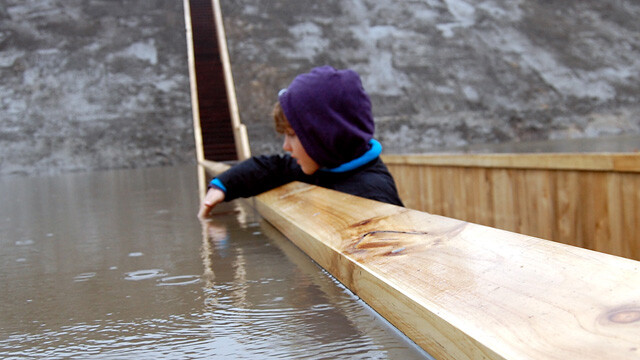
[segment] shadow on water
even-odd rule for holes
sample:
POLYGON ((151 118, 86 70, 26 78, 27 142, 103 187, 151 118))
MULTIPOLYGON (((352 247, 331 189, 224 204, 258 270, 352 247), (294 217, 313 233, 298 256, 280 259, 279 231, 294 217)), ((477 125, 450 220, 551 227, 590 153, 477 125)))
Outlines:
POLYGON ((131 358, 376 358, 423 358, 429 357, 318 266, 267 223, 262 220, 244 200, 223 204, 212 219, 201 223, 195 216, 199 200, 195 167, 178 167, 72 174, 40 178, 0 177, 0 189, 3 194, 0 213, 0 358, 71 358, 78 357, 131 358))

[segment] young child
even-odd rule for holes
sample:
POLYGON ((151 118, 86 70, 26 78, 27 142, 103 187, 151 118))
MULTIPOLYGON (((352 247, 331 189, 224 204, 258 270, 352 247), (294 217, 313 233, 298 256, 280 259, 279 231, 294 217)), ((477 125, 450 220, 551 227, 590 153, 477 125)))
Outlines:
POLYGON ((373 138, 374 124, 369 97, 363 88, 358 74, 351 70, 337 70, 327 65, 296 77, 287 89, 282 89, 273 111, 276 131, 285 135, 283 149, 291 154, 253 157, 236 165, 212 180, 199 212, 200 219, 206 217, 213 208, 222 201, 228 201, 241 197, 253 196, 295 180, 371 199, 402 206, 393 178, 379 156, 383 147, 373 138))

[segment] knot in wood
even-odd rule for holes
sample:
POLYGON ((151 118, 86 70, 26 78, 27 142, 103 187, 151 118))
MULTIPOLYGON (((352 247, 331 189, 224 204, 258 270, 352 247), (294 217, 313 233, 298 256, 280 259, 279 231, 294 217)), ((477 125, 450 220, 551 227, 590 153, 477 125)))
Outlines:
POLYGON ((640 308, 634 308, 630 309, 622 309, 613 311, 608 314, 609 321, 620 324, 627 324, 636 322, 640 320, 640 308))

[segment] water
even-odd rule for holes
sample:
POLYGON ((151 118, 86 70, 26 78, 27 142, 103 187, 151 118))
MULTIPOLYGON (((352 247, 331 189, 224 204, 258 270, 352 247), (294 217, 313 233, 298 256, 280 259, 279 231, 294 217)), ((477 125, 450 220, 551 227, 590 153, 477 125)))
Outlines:
POLYGON ((183 167, 112 171, 33 178, 10 177, 0 179, 0 358, 106 358, 110 359, 227 358, 321 358, 413 359, 428 356, 320 268, 241 201, 219 206, 213 220, 201 223, 195 217, 199 203, 196 167, 183 167))

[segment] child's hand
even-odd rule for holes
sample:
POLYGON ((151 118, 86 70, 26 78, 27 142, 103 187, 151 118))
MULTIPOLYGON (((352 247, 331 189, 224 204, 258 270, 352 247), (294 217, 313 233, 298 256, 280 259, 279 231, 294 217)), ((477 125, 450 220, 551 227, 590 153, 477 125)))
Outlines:
POLYGON ((202 203, 198 214, 198 218, 203 219, 207 217, 212 209, 218 204, 222 202, 225 197, 225 193, 219 189, 213 187, 208 190, 202 203))

